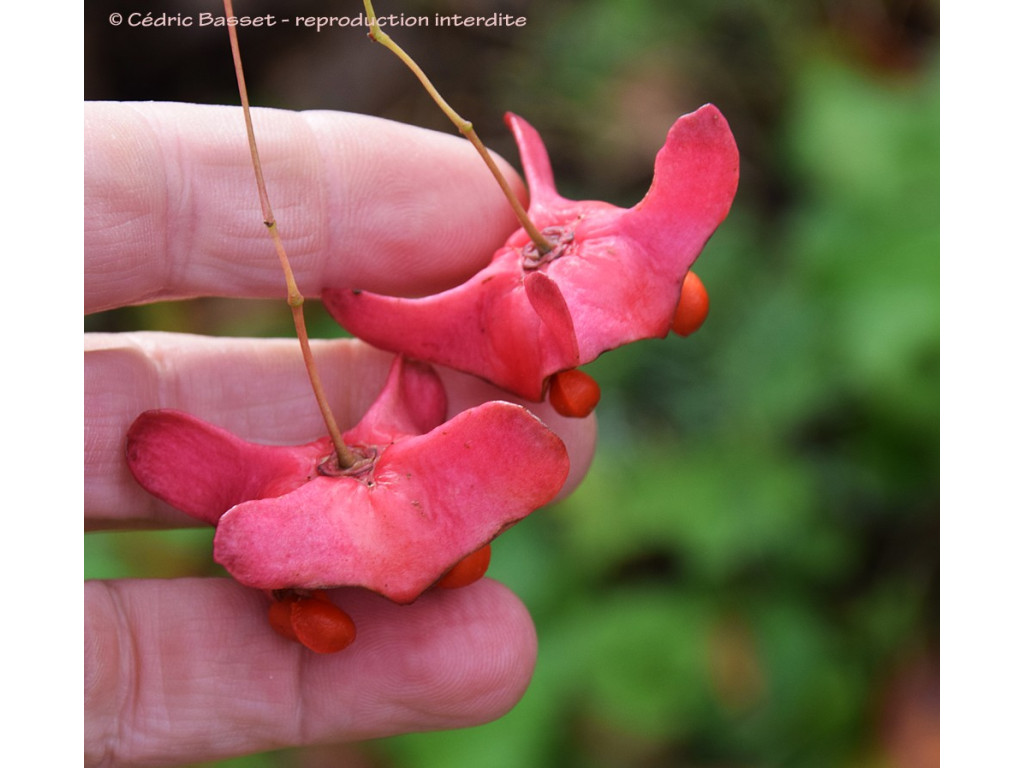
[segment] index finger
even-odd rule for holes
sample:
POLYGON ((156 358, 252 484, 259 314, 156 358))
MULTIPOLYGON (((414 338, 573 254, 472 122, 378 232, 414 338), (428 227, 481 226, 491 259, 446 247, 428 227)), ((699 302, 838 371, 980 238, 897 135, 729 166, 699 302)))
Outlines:
MULTIPOLYGON (((517 225, 510 206, 471 145, 458 137, 357 114, 256 109, 252 114, 271 204, 300 289, 308 297, 318 296, 323 286, 359 288, 394 295, 425 295, 458 284, 484 265, 517 225)), ((285 297, 284 280, 260 210, 241 108, 165 103, 89 103, 85 115, 85 312, 153 301, 211 295, 234 297, 285 297)), ((522 198, 525 190, 508 164, 498 161, 522 198)))

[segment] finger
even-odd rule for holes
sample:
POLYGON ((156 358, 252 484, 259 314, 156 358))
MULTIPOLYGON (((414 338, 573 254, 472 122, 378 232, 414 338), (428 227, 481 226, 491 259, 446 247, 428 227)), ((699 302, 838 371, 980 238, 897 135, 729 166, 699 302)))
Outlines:
POLYGON ((227 579, 86 583, 85 724, 87 765, 174 765, 301 745, 359 740, 415 731, 464 727, 492 720, 504 713, 523 695, 536 659, 536 638, 529 614, 514 595, 496 582, 485 580, 460 590, 428 592, 411 606, 399 606, 363 590, 335 590, 330 598, 352 616, 357 628, 356 642, 339 653, 321 656, 276 635, 267 622, 268 599, 227 579))
MULTIPOLYGON (((255 129, 271 201, 301 292, 314 298, 324 285, 359 288, 395 295, 423 295, 456 285, 481 268, 517 225, 509 205, 471 145, 463 139, 377 118, 345 113, 254 110, 255 129)), ((241 297, 284 297, 284 279, 260 211, 242 114, 240 108, 156 103, 91 103, 86 105, 85 198, 85 283, 87 312, 149 301, 206 295, 241 297)), ((506 162, 499 162, 519 195, 526 197, 521 183, 506 162)))
MULTIPOLYGON (((302 444, 327 434, 311 390, 297 341, 286 339, 264 340, 205 337, 164 333, 87 334, 85 362, 85 508, 86 528, 192 526, 197 522, 148 495, 132 478, 124 457, 124 440, 129 426, 141 412, 156 408, 181 409, 226 429, 249 441, 276 444, 302 444)), ((314 353, 333 412, 343 430, 355 425, 382 389, 393 357, 356 340, 313 341, 314 353)), ((571 473, 563 493, 576 486, 589 466, 597 434, 594 419, 564 419, 545 404, 523 403, 562 437, 570 453, 571 473)), ((448 417, 487 400, 510 399, 509 395, 469 375, 442 372, 449 398, 448 417)))

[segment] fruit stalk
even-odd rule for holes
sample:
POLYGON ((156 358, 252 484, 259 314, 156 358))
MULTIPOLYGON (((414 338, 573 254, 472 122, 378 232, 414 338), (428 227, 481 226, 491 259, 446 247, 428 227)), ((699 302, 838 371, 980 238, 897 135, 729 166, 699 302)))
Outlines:
MULTIPOLYGON (((263 218, 276 250, 287 283, 287 301, 291 310, 305 365, 316 400, 337 455, 339 467, 346 468, 353 466, 360 458, 344 444, 341 432, 331 410, 312 354, 303 311, 304 298, 298 288, 273 214, 258 152, 235 26, 228 25, 228 30, 236 75, 263 218)), ((229 18, 234 16, 231 0, 224 0, 225 13, 229 18)))
POLYGON ((365 11, 370 27, 369 37, 389 50, 401 60, 414 74, 431 97, 462 135, 468 139, 480 155, 511 205, 517 218, 542 256, 552 250, 553 246, 541 233, 533 223, 489 152, 475 131, 471 122, 465 119, 454 110, 441 95, 420 67, 379 25, 371 0, 364 0, 365 11))

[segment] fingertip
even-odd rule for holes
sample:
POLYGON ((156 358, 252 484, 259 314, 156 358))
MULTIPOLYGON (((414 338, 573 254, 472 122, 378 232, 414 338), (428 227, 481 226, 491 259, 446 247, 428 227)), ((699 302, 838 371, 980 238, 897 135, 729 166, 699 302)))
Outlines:
POLYGON ((349 726, 369 737, 398 733, 467 727, 487 723, 504 715, 521 699, 532 677, 537 657, 537 635, 528 610, 512 591, 496 581, 485 579, 458 590, 430 590, 409 606, 399 606, 366 592, 341 591, 336 600, 345 602, 359 629, 357 640, 346 652, 352 655, 339 663, 359 665, 360 673, 373 680, 379 699, 376 706, 365 710, 364 720, 349 726))
MULTIPOLYGON (((536 665, 538 645, 536 629, 527 608, 509 588, 497 581, 486 579, 462 589, 470 610, 480 610, 470 626, 466 639, 459 642, 470 649, 479 648, 487 652, 477 654, 474 665, 462 665, 460 673, 453 676, 454 690, 461 692, 449 708, 452 717, 467 725, 476 725, 492 721, 504 715, 518 703, 528 688, 536 665)), ((450 650, 457 654, 461 649, 457 646, 450 650)))
MULTIPOLYGON (((311 284, 320 287, 351 287, 390 295, 423 296, 454 287, 482 268, 518 225, 511 207, 471 144, 457 135, 363 115, 325 111, 308 111, 293 116, 308 132, 309 143, 315 148, 318 166, 315 170, 321 217, 317 240, 322 244, 309 261, 318 274, 311 284)), ((499 157, 496 162, 515 193, 525 199, 525 186, 510 164, 499 157)))

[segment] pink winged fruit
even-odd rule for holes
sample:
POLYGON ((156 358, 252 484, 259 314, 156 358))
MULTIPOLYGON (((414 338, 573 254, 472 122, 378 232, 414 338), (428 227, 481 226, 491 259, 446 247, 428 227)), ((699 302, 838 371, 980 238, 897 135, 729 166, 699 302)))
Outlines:
POLYGON ((605 202, 567 200, 556 192, 549 157, 537 132, 523 119, 509 113, 505 118, 517 141, 530 193, 529 217, 554 248, 542 254, 522 228, 512 234, 487 267, 463 284, 445 292, 422 298, 389 297, 356 290, 329 288, 323 292, 324 305, 346 329, 375 346, 474 374, 534 402, 543 399, 553 376, 591 361, 603 352, 639 339, 666 336, 671 326, 685 276, 705 244, 729 211, 738 184, 738 149, 725 119, 715 106, 707 105, 676 120, 655 160, 653 182, 646 196, 634 207, 626 210, 605 202))
POLYGON ((156 497, 201 520, 216 525, 213 556, 242 584, 266 590, 317 590, 346 585, 368 588, 398 603, 410 603, 463 559, 487 545, 495 536, 555 497, 567 477, 569 461, 563 442, 524 407, 496 400, 470 409, 443 423, 447 401, 439 378, 429 366, 398 357, 381 394, 357 425, 343 435, 345 443, 362 459, 347 470, 339 468, 328 437, 300 446, 270 446, 251 443, 178 410, 155 410, 142 413, 131 426, 127 440, 127 463, 139 483, 156 497))

